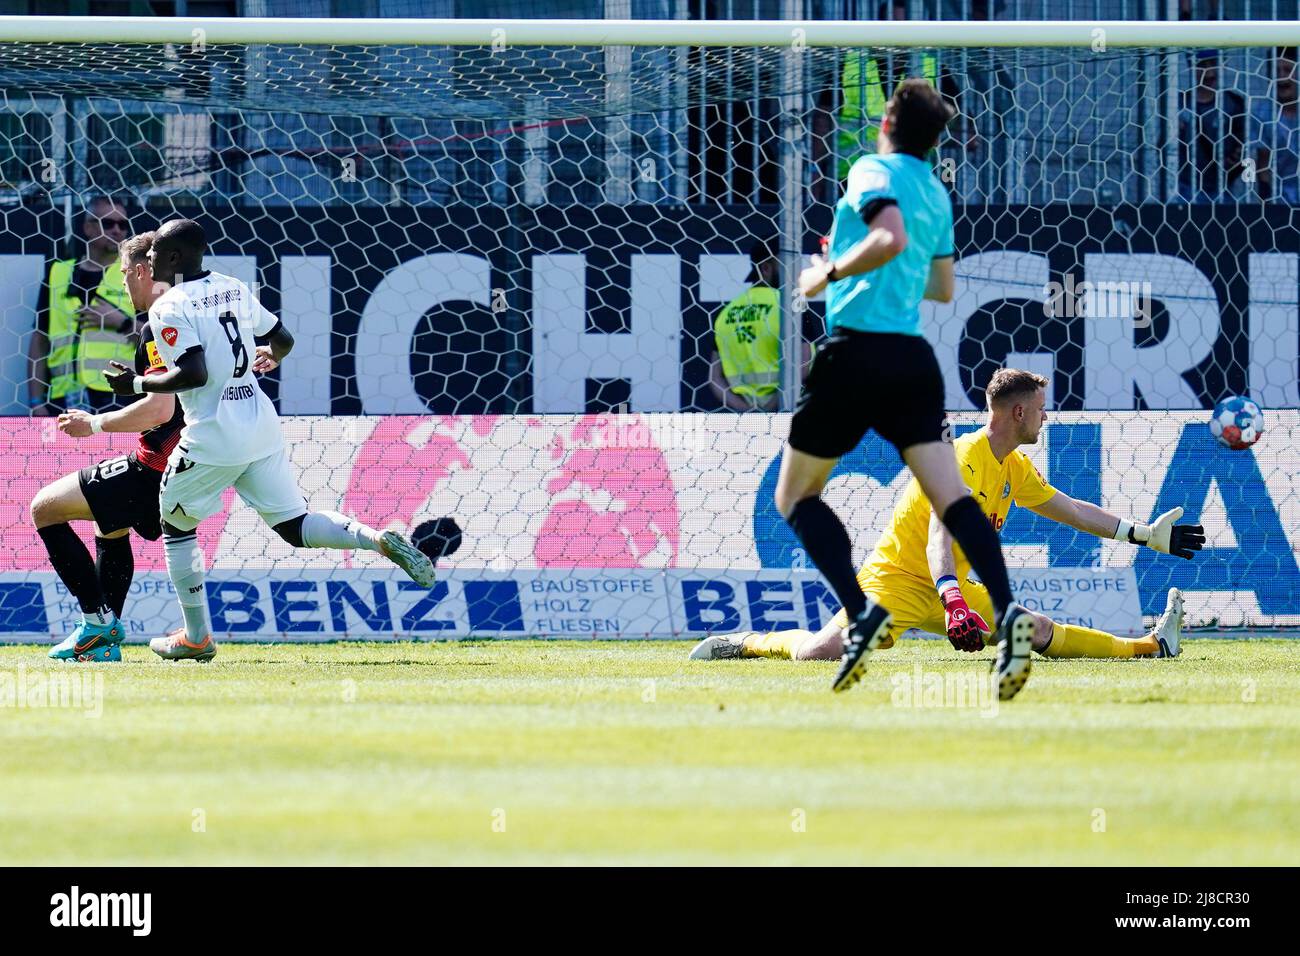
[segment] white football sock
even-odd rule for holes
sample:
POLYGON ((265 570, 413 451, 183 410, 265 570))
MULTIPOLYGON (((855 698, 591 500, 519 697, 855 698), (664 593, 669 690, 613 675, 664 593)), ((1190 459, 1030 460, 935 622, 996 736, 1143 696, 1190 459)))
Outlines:
POLYGON ((107 626, 113 621, 115 616, 113 611, 106 606, 97 611, 93 612, 87 612, 83 611, 83 621, 88 624, 103 627, 107 626))
POLYGON ((304 519, 301 531, 304 546, 315 548, 379 550, 378 539, 379 533, 358 521, 334 511, 309 512, 304 519))
POLYGON ((164 540, 166 562, 170 579, 176 591, 184 617, 186 636, 191 643, 201 643, 211 632, 204 580, 203 557, 193 533, 177 539, 168 535, 164 540))

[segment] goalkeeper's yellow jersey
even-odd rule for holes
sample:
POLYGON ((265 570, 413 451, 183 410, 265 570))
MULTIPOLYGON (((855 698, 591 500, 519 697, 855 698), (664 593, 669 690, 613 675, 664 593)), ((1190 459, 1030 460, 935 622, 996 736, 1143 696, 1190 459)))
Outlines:
MULTIPOLYGON (((954 446, 959 472, 994 529, 1000 533, 1013 501, 1023 507, 1037 507, 1052 498, 1057 492, 1042 476, 1023 452, 1015 449, 999 463, 992 452, 985 428, 956 438, 954 446)), ((862 570, 864 576, 904 573, 913 575, 932 585, 926 554, 931 508, 916 479, 912 477, 893 512, 890 523, 862 570)), ((954 542, 954 553, 959 581, 964 583, 971 567, 960 548, 954 542)))

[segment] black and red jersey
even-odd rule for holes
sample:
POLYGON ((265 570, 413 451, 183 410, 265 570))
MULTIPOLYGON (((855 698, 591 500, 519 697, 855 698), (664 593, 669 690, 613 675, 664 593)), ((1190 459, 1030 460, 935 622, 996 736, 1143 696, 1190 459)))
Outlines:
MULTIPOLYGON (((179 440, 182 429, 185 423, 183 410, 178 400, 172 417, 164 423, 141 433, 135 456, 143 464, 160 472, 164 471, 170 454, 179 440)), ((166 367, 154 341, 153 332, 145 322, 135 356, 135 373, 144 376, 164 372, 166 367)))

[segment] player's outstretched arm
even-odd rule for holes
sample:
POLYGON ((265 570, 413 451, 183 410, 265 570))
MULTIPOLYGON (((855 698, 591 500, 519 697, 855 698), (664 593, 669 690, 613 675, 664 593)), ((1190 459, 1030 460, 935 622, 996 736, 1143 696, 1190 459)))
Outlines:
POLYGON ((1114 535, 1119 520, 1117 516, 1110 514, 1100 507, 1057 491, 1052 497, 1042 504, 1029 508, 1035 513, 1078 530, 1093 534, 1099 537, 1110 538, 1114 535))
POLYGON ((175 397, 169 394, 153 393, 123 409, 96 415, 92 415, 80 410, 71 410, 60 415, 58 421, 59 429, 71 437, 80 438, 103 432, 117 432, 140 433, 156 427, 168 421, 175 412, 175 397))
POLYGON ((104 375, 114 393, 123 395, 150 393, 174 394, 203 386, 209 379, 203 349, 196 346, 178 357, 174 367, 161 373, 144 376, 137 375, 120 362, 111 361, 104 375))
POLYGON ((1179 525, 1174 523, 1183 515, 1183 508, 1175 508, 1161 515, 1151 525, 1120 518, 1091 503, 1072 498, 1058 491, 1050 500, 1030 509, 1043 516, 1099 537, 1124 541, 1137 545, 1145 545, 1157 551, 1190 560, 1196 551, 1201 551, 1206 541, 1202 525, 1179 525))

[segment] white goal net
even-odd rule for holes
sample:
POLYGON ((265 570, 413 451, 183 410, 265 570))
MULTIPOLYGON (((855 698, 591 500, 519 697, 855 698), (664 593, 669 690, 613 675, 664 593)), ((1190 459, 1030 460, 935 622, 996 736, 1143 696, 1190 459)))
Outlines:
MULTIPOLYGON (((297 348, 263 384, 277 403, 309 504, 405 531, 444 516, 464 531, 433 592, 416 592, 369 556, 291 550, 236 498, 201 528, 216 630, 233 637, 690 636, 712 630, 821 625, 835 606, 770 500, 804 348, 824 335, 822 304, 790 295, 791 277, 826 234, 848 162, 873 147, 883 103, 903 76, 928 76, 961 111, 932 160, 955 197, 958 291, 951 305, 926 304, 925 330, 941 361, 957 432, 977 426, 986 380, 1000 366, 1028 367, 1049 377, 1049 427, 1031 456, 1054 486, 1140 522, 1177 505, 1207 528, 1208 549, 1191 563, 1088 537, 1016 509, 1001 533, 1020 588, 1049 613, 1078 615, 1110 601, 1138 632, 1174 584, 1187 591, 1191 624, 1271 628, 1300 622, 1297 356, 1300 352, 1300 144, 1294 24, 921 24, 209 21, 0 22, 0 335, 0 476, 9 491, 0 507, 0 640, 65 633, 77 610, 49 570, 26 507, 49 480, 134 446, 128 435, 67 439, 49 412, 102 402, 103 348, 131 348, 112 328, 66 329, 102 289, 77 286, 77 264, 100 255, 115 218, 140 233, 175 215, 199 219, 210 237, 210 268, 245 279, 296 335, 297 348), (1215 402, 1240 393, 1264 406, 1265 437, 1246 453, 1218 448, 1206 425, 1215 402), (722 335, 754 347, 740 366, 723 365, 722 335)), ((853 531, 857 561, 872 548, 907 477, 895 452, 873 435, 839 466, 826 496, 853 531)), ((157 635, 177 622, 159 543, 136 540, 137 577, 124 617, 135 638, 157 635)))

